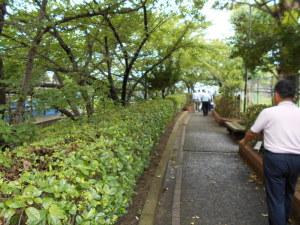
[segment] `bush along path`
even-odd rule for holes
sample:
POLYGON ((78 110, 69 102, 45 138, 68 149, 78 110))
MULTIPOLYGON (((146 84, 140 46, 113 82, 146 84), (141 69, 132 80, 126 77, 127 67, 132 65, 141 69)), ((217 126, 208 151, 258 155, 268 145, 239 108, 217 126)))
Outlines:
POLYGON ((247 166, 243 163, 238 154, 238 146, 229 136, 225 128, 220 126, 213 121, 212 117, 204 117, 199 113, 192 113, 186 128, 184 143, 181 154, 177 154, 176 161, 170 161, 163 188, 154 225, 223 225, 231 225, 235 224, 244 225, 267 225, 267 211, 265 203, 265 195, 262 185, 256 183, 256 178, 247 166), (179 192, 180 196, 176 196, 179 192))
POLYGON ((53 225, 68 224, 113 225, 121 215, 125 214, 132 197, 136 181, 148 164, 151 150, 168 123, 186 102, 186 96, 174 96, 165 100, 156 100, 135 104, 126 108, 113 107, 108 111, 101 111, 87 121, 86 117, 76 122, 70 121, 61 121, 49 127, 43 129, 39 141, 24 145, 15 149, 5 151, 0 153, 0 224, 26 224, 30 225, 45 224, 53 225))

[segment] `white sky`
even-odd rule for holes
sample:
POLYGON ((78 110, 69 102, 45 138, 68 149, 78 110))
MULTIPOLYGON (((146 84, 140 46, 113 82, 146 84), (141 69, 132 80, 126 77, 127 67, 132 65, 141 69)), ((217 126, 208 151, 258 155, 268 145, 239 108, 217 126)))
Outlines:
POLYGON ((204 32, 205 36, 205 38, 209 40, 216 39, 221 39, 223 40, 233 35, 234 33, 233 27, 230 23, 230 12, 227 10, 217 10, 212 8, 212 7, 214 0, 208 0, 203 9, 202 12, 206 17, 207 20, 212 22, 212 26, 211 26, 204 32))

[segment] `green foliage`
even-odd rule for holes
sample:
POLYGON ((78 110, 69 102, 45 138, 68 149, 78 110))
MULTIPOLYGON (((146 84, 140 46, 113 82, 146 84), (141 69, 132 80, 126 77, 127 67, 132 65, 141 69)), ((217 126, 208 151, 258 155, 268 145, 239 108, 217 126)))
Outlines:
POLYGON ((26 142, 31 142, 34 138, 36 134, 36 130, 34 126, 35 125, 28 124, 28 123, 16 125, 11 125, 2 120, 0 120, 0 148, 2 149, 6 147, 14 147, 22 144, 26 142))
POLYGON ((155 100, 137 104, 127 107, 122 107, 115 106, 114 110, 98 112, 88 120, 83 118, 75 122, 69 120, 61 121, 49 127, 42 129, 39 140, 29 145, 25 145, 14 150, 0 153, 0 194, 2 201, 0 205, 1 219, 7 224, 15 224, 23 211, 23 218, 29 225, 40 224, 56 225, 63 224, 72 224, 107 225, 114 224, 121 215, 125 213, 133 194, 137 178, 141 175, 149 162, 151 151, 164 129, 166 125, 185 102, 186 96, 175 96, 165 100, 155 100))
POLYGON ((180 68, 179 61, 175 62, 170 59, 170 60, 153 71, 152 70, 152 74, 153 76, 148 77, 148 81, 150 84, 150 88, 154 90, 163 90, 171 87, 180 80, 180 68))
POLYGON ((255 105, 248 107, 247 112, 243 114, 242 118, 242 122, 246 127, 247 131, 253 125, 257 117, 262 110, 270 106, 267 105, 259 104, 257 105, 255 105))
POLYGON ((224 95, 217 96, 215 99, 215 109, 222 117, 231 118, 239 118, 240 116, 240 102, 237 97, 231 94, 222 94, 224 95))
POLYGON ((205 81, 208 83, 218 85, 225 91, 229 90, 232 91, 237 91, 241 90, 243 78, 243 71, 242 62, 241 58, 231 58, 231 47, 219 41, 213 41, 209 43, 201 42, 200 43, 198 39, 198 46, 196 46, 192 49, 190 49, 183 54, 182 58, 183 62, 181 67, 184 74, 183 79, 187 87, 192 88, 191 83, 195 83, 199 81, 205 81))
POLYGON ((173 95, 169 96, 165 99, 168 99, 172 101, 175 107, 178 111, 182 109, 187 103, 189 103, 190 96, 188 95, 173 95))
POLYGON ((276 25, 270 16, 263 14, 259 11, 254 11, 250 19, 249 13, 247 9, 243 8, 243 10, 237 11, 233 19, 233 23, 237 31, 235 36, 232 41, 234 46, 233 56, 238 56, 242 57, 247 68, 254 71, 257 66, 263 64, 263 59, 267 51, 269 51, 273 47, 274 49, 275 45, 276 39, 272 37, 274 34, 276 25), (249 27, 251 23, 251 28, 249 27))
POLYGON ((273 6, 269 6, 270 11, 263 8, 268 4, 253 3, 257 6, 252 7, 251 14, 248 6, 242 7, 238 7, 233 18, 233 22, 236 32, 235 36, 232 41, 234 48, 234 56, 239 56, 243 58, 246 67, 252 71, 256 69, 262 69, 274 72, 282 76, 296 75, 300 68, 299 63, 300 58, 298 53, 300 48, 300 38, 298 21, 300 17, 299 9, 297 12, 291 7, 286 7, 282 4, 274 1, 273 6))

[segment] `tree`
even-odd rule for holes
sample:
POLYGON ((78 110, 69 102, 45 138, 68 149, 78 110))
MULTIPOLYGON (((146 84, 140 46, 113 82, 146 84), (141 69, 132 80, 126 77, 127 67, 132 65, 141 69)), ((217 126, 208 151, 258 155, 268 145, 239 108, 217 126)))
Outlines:
MULTIPOLYGON (((17 107, 13 119, 14 123, 20 123, 23 119, 26 98, 32 91, 32 80, 36 61, 41 58, 49 63, 53 67, 54 65, 56 71, 67 73, 82 73, 82 71, 78 71, 78 65, 76 68, 76 59, 72 52, 70 47, 59 34, 60 29, 67 31, 73 20, 81 20, 98 16, 105 16, 109 14, 124 14, 139 10, 140 6, 133 3, 131 8, 125 7, 123 1, 110 4, 102 4, 95 2, 91 4, 73 6, 73 8, 78 8, 79 14, 69 13, 75 12, 67 1, 62 4, 51 3, 49 5, 47 0, 42 1, 35 1, 35 5, 26 1, 20 4, 22 6, 10 4, 9 8, 15 12, 15 16, 9 16, 6 23, 6 28, 5 32, 1 34, 8 42, 13 43, 17 46, 21 45, 23 49, 26 49, 27 53, 23 56, 19 58, 21 63, 23 60, 24 70, 20 85, 15 92, 18 96, 17 107), (72 64, 72 69, 61 66, 57 63, 49 53, 49 48, 45 45, 49 44, 49 33, 59 42, 61 49, 66 52, 72 64), (66 8, 70 11, 65 12, 66 8), (57 17, 57 14, 62 15, 57 17), (31 9, 26 11, 25 9, 31 9)), ((85 98, 88 115, 92 114, 92 104, 89 97, 85 91, 81 90, 83 99, 85 98)), ((76 81, 82 86, 86 81, 82 79, 76 81)), ((50 65, 45 65, 44 70, 50 65)), ((73 37, 78 36, 78 33, 73 37)))
POLYGON ((0 51, 2 57, 5 61, 3 70, 6 75, 2 83, 6 84, 6 94, 10 93, 13 97, 12 101, 17 103, 17 107, 12 118, 14 123, 23 122, 25 110, 25 104, 29 96, 33 96, 40 105, 53 107, 70 117, 75 119, 83 113, 89 116, 93 115, 95 102, 103 96, 108 96, 116 102, 126 105, 134 94, 137 87, 149 88, 146 82, 148 73, 149 74, 187 44, 191 33, 197 20, 201 25, 202 18, 197 18, 200 14, 191 7, 194 3, 202 7, 203 1, 190 2, 178 1, 179 7, 171 0, 167 2, 168 11, 156 1, 145 1, 135 0, 128 2, 122 1, 89 1, 81 2, 36 0, 32 1, 9 1, 7 7, 9 12, 3 21, 3 30, 0 42, 3 47, 0 51), (49 73, 54 74, 55 83, 43 83, 49 73), (165 39, 164 44, 157 44, 161 39, 165 39))
POLYGON ((148 81, 150 86, 149 88, 153 90, 157 90, 161 91, 162 95, 162 98, 166 98, 164 97, 169 94, 169 92, 173 87, 180 79, 180 75, 181 73, 179 61, 173 58, 169 58, 166 62, 162 64, 151 72, 151 75, 149 76, 147 81, 148 81))
MULTIPOLYGON (((6 99, 5 86, 3 82, 2 82, 4 78, 4 69, 3 58, 1 54, 0 57, 0 108, 0 113, 3 119, 5 111, 5 107, 6 103, 6 99)), ((1 1, 0 6, 0 36, 2 33, 5 20, 6 8, 6 1, 1 1)))
POLYGON ((234 8, 241 8, 233 20, 237 32, 233 42, 236 49, 236 55, 240 56, 244 59, 246 66, 253 71, 258 66, 264 66, 271 63, 276 67, 276 73, 279 78, 287 78, 293 76, 295 78, 300 68, 299 66, 300 58, 298 53, 300 49, 300 37, 298 19, 300 18, 299 5, 299 1, 294 0, 292 1, 286 0, 274 1, 258 0, 253 3, 249 3, 248 1, 219 1, 219 4, 225 6, 225 5, 229 6, 229 2, 234 8), (253 14, 248 13, 248 8, 252 9, 253 14))
MULTIPOLYGON (((142 73, 138 75, 134 78, 135 82, 131 87, 128 97, 130 98, 138 85, 142 85, 144 88, 144 98, 147 99, 148 85, 148 78, 152 72, 157 71, 157 68, 162 65, 171 58, 181 61, 178 58, 181 52, 191 47, 191 44, 193 40, 190 36, 192 31, 198 27, 191 23, 184 23, 179 26, 180 20, 176 17, 168 21, 163 25, 159 31, 155 32, 150 40, 145 47, 143 53, 143 57, 139 61, 136 69, 142 73)), ((165 75, 167 76, 167 72, 165 75)))
POLYGON ((241 58, 231 58, 231 46, 219 41, 205 42, 201 39, 197 41, 195 39, 195 46, 183 52, 182 57, 182 61, 181 68, 183 75, 183 80, 186 85, 190 89, 194 91, 194 84, 198 82, 204 82, 220 86, 223 90, 227 90, 233 92, 241 90, 243 78, 243 70, 241 58))

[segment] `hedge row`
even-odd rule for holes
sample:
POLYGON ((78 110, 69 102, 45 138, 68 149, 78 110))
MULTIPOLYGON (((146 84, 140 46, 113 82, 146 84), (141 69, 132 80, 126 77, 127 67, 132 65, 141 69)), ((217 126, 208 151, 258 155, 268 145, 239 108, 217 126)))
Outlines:
POLYGON ((126 108, 115 108, 105 112, 97 113, 89 122, 84 118, 77 122, 63 121, 43 130, 40 138, 45 137, 44 139, 25 146, 19 147, 12 151, 5 151, 0 153, 0 224, 60 225, 65 224, 104 225, 114 224, 120 216, 124 214, 131 200, 137 178, 142 174, 149 161, 151 151, 166 125, 186 101, 186 96, 176 96, 165 100, 157 100, 136 104, 126 108))

